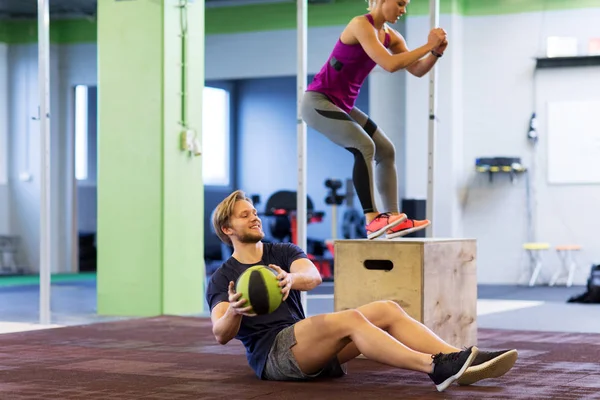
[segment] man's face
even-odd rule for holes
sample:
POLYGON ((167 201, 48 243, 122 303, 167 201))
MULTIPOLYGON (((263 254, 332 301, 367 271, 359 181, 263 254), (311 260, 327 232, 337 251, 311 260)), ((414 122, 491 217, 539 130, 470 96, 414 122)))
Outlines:
POLYGON ((232 215, 229 220, 230 227, 224 229, 224 232, 231 237, 232 241, 235 237, 240 243, 256 243, 262 240, 265 236, 262 227, 261 219, 257 215, 257 211, 248 201, 240 200, 241 201, 236 201, 232 215))

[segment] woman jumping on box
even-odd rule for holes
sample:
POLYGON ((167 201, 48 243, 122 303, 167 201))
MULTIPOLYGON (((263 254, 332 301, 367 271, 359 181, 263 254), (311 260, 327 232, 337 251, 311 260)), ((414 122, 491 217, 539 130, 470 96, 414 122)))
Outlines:
POLYGON ((369 0, 369 13, 353 18, 343 31, 326 63, 308 86, 302 101, 301 111, 303 120, 311 127, 354 155, 353 182, 366 219, 367 238, 372 239, 385 233, 388 238, 399 237, 427 227, 431 221, 409 219, 399 209, 394 145, 384 133, 368 116, 354 105, 363 82, 377 64, 390 73, 404 69, 419 78, 428 73, 447 47, 446 32, 440 28, 431 30, 426 44, 410 52, 403 37, 396 31, 390 28, 386 23, 394 23, 403 15, 410 0, 369 0), (374 198, 374 174, 378 191, 381 196, 385 212, 380 213, 376 208, 374 198))

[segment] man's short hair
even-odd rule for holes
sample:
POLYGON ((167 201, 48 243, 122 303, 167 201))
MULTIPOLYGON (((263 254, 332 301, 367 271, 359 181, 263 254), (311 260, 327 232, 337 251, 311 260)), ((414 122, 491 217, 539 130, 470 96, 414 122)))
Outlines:
POLYGON ((241 190, 236 190, 219 203, 213 214, 212 223, 216 234, 222 242, 232 247, 232 243, 228 235, 223 232, 223 228, 229 228, 229 221, 233 213, 234 208, 236 201, 247 201, 251 204, 253 204, 252 200, 241 190))

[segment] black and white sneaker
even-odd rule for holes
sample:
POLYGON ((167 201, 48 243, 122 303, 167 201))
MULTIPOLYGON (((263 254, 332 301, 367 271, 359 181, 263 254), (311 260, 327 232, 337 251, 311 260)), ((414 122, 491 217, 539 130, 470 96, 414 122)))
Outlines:
POLYGON ((516 349, 491 352, 487 351, 479 351, 472 364, 467 369, 465 372, 457 381, 459 385, 470 385, 483 379, 500 377, 508 372, 514 365, 519 355, 516 349))
POLYGON ((432 356, 434 368, 432 373, 428 374, 436 386, 437 390, 440 392, 446 389, 449 385, 462 376, 462 375, 472 363, 476 357, 478 353, 477 347, 473 346, 462 351, 453 353, 439 353, 432 356))

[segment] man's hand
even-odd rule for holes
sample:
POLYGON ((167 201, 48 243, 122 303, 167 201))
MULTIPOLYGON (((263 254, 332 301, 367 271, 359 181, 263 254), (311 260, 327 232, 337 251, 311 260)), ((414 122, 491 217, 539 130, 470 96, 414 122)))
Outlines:
POLYGON ((292 279, 292 275, 282 269, 278 266, 270 263, 269 267, 273 269, 278 273, 277 278, 279 281, 279 286, 282 287, 281 293, 283 294, 283 302, 287 299, 289 295, 289 291, 291 290, 293 282, 292 279))
POLYGON ((251 311, 253 311, 251 306, 244 307, 245 302, 246 304, 246 299, 240 299, 243 293, 235 293, 234 284, 233 280, 229 284, 228 292, 229 298, 228 297, 229 305, 229 311, 235 313, 233 314, 248 316, 255 316, 257 315, 251 311))

